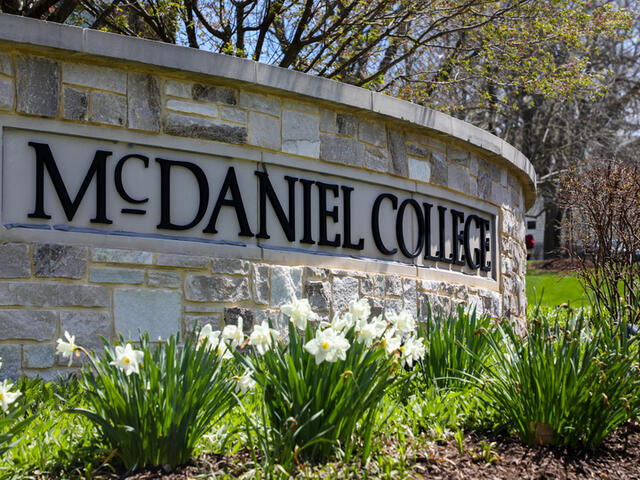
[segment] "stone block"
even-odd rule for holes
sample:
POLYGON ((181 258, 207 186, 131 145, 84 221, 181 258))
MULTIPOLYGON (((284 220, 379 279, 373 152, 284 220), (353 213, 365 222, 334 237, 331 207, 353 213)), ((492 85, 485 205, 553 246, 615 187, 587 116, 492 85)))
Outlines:
POLYGON ((330 271, 328 269, 315 267, 304 267, 303 275, 307 279, 318 279, 325 280, 329 278, 330 271))
POLYGON ((13 75, 13 71, 11 57, 8 53, 0 53, 0 73, 9 76, 13 75))
POLYGON ((251 278, 253 299, 255 303, 263 305, 269 305, 269 266, 265 265, 253 265, 251 278))
POLYGON ((92 65, 69 63, 64 62, 62 66, 62 79, 64 83, 74 84, 101 90, 106 90, 126 95, 127 83, 126 71, 118 69, 111 68, 92 65))
POLYGON ((348 307, 350 301, 359 299, 359 282, 357 278, 347 277, 333 277, 331 282, 332 298, 332 309, 334 315, 340 313, 348 307))
POLYGON ((452 312, 454 308, 454 304, 449 297, 437 294, 432 294, 430 295, 425 295, 421 301, 421 310, 423 318, 427 311, 427 301, 430 306, 433 317, 448 317, 452 312))
POLYGON ((88 247, 80 247, 65 245, 46 244, 36 245, 34 252, 34 262, 35 276, 40 277, 51 277, 72 278, 76 279, 84 277, 87 271, 88 251, 88 247))
POLYGON ((330 309, 331 297, 331 284, 326 281, 306 281, 304 287, 303 297, 308 299, 312 309, 315 311, 327 311, 330 309))
POLYGON ((280 100, 278 97, 270 96, 244 91, 240 91, 239 98, 239 106, 252 110, 276 116, 280 116, 280 100))
POLYGON ((177 288, 181 286, 182 280, 180 272, 173 271, 151 270, 147 272, 147 285, 151 287, 158 287, 177 288))
POLYGON ((478 167, 488 173, 493 181, 501 182, 501 169, 496 165, 490 162, 489 162, 482 158, 478 158, 478 167))
POLYGON ((26 278, 31 276, 31 263, 29 253, 29 248, 28 244, 9 243, 0 245, 0 278, 26 278))
POLYGON ((99 283, 113 283, 136 284, 141 284, 144 282, 145 274, 144 270, 117 268, 92 268, 89 273, 89 278, 90 282, 99 283))
POLYGON ((184 115, 175 113, 172 113, 167 115, 164 121, 164 130, 166 134, 192 138, 198 138, 235 144, 244 144, 247 140, 247 127, 219 122, 203 118, 184 115))
POLYGON ((148 332, 151 340, 155 340, 159 338, 166 339, 171 335, 181 331, 181 295, 179 291, 165 290, 123 289, 115 289, 114 294, 114 321, 116 333, 122 332, 127 338, 138 339, 138 331, 148 332))
POLYGON ((491 191, 492 181, 490 175, 484 171, 479 171, 477 179, 477 196, 484 200, 488 200, 491 196, 491 191))
POLYGON ((439 185, 446 186, 449 178, 448 171, 448 165, 445 158, 444 154, 434 151, 433 150, 431 158, 432 162, 431 167, 431 183, 439 185))
POLYGON ((395 275, 387 275, 385 278, 385 294, 387 297, 390 296, 401 297, 403 293, 402 282, 402 278, 395 275))
POLYGON ((391 157, 391 173, 393 173, 402 176, 407 176, 407 163, 406 144, 404 135, 401 132, 393 130, 388 130, 388 146, 391 157))
POLYGON ((184 320, 184 333, 188 335, 202 329, 205 325, 209 324, 213 330, 222 330, 223 327, 221 319, 222 313, 213 313, 215 314, 199 315, 185 315, 184 320))
POLYGON ((247 336, 251 334, 253 327, 255 323, 255 318, 254 311, 250 309, 245 308, 233 307, 228 307, 224 309, 224 321, 225 325, 237 325, 239 316, 243 318, 243 331, 247 336))
POLYGON ((376 121, 360 120, 359 125, 359 139, 364 142, 381 147, 386 146, 387 142, 386 128, 384 124, 376 121))
POLYGON ((147 265, 152 264, 153 256, 151 252, 102 248, 93 248, 91 251, 91 259, 93 262, 104 263, 115 263, 138 264, 142 264, 147 265))
MULTIPOLYGON (((358 129, 358 118, 351 114, 338 113, 335 118, 336 130, 338 134, 343 135, 354 137, 356 136, 358 129)), ((373 143, 372 141, 367 143, 373 143)))
POLYGON ((280 150, 281 146, 281 142, 280 119, 260 113, 249 112, 249 137, 248 142, 249 144, 273 150, 280 150))
POLYGON ((188 101, 169 99, 166 104, 166 109, 185 113, 196 114, 214 118, 218 118, 218 106, 214 104, 203 103, 199 103, 188 101))
POLYGON ((0 310, 0 340, 32 340, 36 341, 53 340, 57 332, 58 321, 56 312, 44 310, 0 310))
POLYGON ((287 99, 283 99, 282 104, 283 109, 295 110, 306 113, 315 114, 319 114, 319 109, 317 105, 310 103, 303 102, 287 99))
POLYGON ((421 158, 428 159, 431 157, 432 150, 428 148, 421 145, 417 145, 412 143, 407 143, 406 147, 408 155, 421 158))
POLYGON ((97 123, 120 126, 126 125, 127 113, 127 104, 126 97, 121 95, 95 91, 91 95, 91 103, 92 107, 91 120, 97 123))
POLYGON ((402 298, 386 298, 384 301, 384 311, 385 315, 392 313, 396 314, 401 312, 404 308, 404 304, 402 298))
POLYGON ((109 290, 102 286, 61 283, 24 283, 0 282, 0 305, 41 306, 57 306, 108 307, 110 303, 109 290))
POLYGON ((372 274, 368 275, 360 281, 360 287, 362 295, 381 297, 385 297, 385 276, 381 274, 372 274))
POLYGON ((250 268, 250 263, 244 260, 232 258, 212 258, 212 273, 223 274, 248 275, 250 268))
POLYGON ((14 87, 12 81, 0 78, 0 110, 9 111, 13 109, 14 101, 14 87))
POLYGON ((384 300, 379 298, 371 297, 362 297, 367 300, 370 306, 371 312, 370 319, 378 316, 384 316, 384 300))
POLYGON ((76 336, 76 344, 93 351, 102 353, 104 344, 99 337, 111 340, 113 333, 110 315, 104 312, 81 312, 60 312, 60 319, 61 325, 60 332, 63 334, 66 330, 72 335, 76 336))
POLYGON ((127 84, 128 94, 128 124, 129 128, 140 130, 156 132, 160 131, 161 104, 160 87, 159 79, 153 75, 147 74, 129 72, 127 84))
POLYGON ((320 159, 332 162, 355 166, 363 166, 364 162, 364 153, 365 149, 363 144, 354 139, 326 134, 320 134, 320 159))
POLYGON ((491 191, 490 201, 498 205, 504 205, 509 203, 510 199, 510 195, 508 189, 504 186, 496 182, 492 182, 491 191))
POLYGON ((320 131, 328 133, 336 133, 336 113, 335 111, 323 108, 320 111, 320 131))
POLYGON ((192 88, 192 99, 216 103, 222 103, 232 105, 237 105, 237 94, 235 89, 217 86, 210 86, 199 84, 194 84, 192 88))
POLYGON ((456 163, 469 168, 469 153, 463 150, 453 147, 447 147, 447 157, 449 162, 456 163))
POLYGON ((382 172, 387 172, 389 169, 389 156, 387 151, 383 149, 367 145, 365 149, 365 166, 370 169, 382 172))
POLYGON ((23 368, 48 368, 53 366, 55 362, 55 344, 28 344, 23 346, 23 368))
POLYGON ((210 257, 178 254, 158 254, 157 257, 156 264, 162 266, 167 266, 189 268, 209 268, 210 257))
POLYGON ((408 165, 409 177, 413 179, 428 183, 431 179, 431 165, 429 161, 427 161, 412 157, 408 157, 408 165))
POLYGON ((250 299, 249 284, 247 277, 225 276, 216 276, 194 275, 193 274, 186 277, 184 288, 185 296, 186 300, 201 302, 219 302, 232 303, 250 299))
POLYGON ((221 116, 222 120, 246 124, 248 120, 248 116, 247 111, 239 108, 221 106, 221 116))
POLYGON ((17 95, 17 110, 23 113, 48 117, 55 117, 58 110, 60 74, 58 62, 44 58, 18 55, 16 59, 17 95))
POLYGON ((66 120, 86 121, 88 118, 89 97, 88 92, 65 86, 63 90, 63 115, 66 120))
POLYGON ((468 170, 466 167, 456 164, 450 164, 448 167, 448 184, 449 188, 465 193, 470 194, 470 175, 468 170))
POLYGON ((0 358, 2 362, 2 366, 0 368, 0 380, 10 378, 16 381, 22 373, 21 367, 22 359, 22 349, 21 345, 14 345, 10 344, 8 345, 0 345, 0 358))
POLYGON ((290 302, 295 298, 302 299, 302 267, 290 267, 278 266, 271 269, 271 279, 270 302, 270 306, 275 307, 279 307, 290 302))
POLYGON ((171 96, 186 98, 192 98, 192 91, 193 85, 190 83, 174 80, 165 80, 165 94, 171 96))
POLYGON ((320 153, 319 123, 319 117, 316 115, 285 109, 282 112, 282 151, 285 152, 313 158, 318 158, 320 153))

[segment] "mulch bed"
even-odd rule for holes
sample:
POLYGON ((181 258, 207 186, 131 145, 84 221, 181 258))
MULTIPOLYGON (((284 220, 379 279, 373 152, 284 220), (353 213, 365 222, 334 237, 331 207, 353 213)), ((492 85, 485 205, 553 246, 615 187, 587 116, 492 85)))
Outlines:
MULTIPOLYGON (((445 444, 431 444, 422 451, 417 452, 415 464, 409 465, 410 471, 404 473, 403 478, 427 478, 437 480, 481 479, 502 480, 601 479, 640 480, 640 424, 630 422, 612 434, 598 449, 572 448, 545 446, 530 447, 522 444, 514 437, 490 436, 471 433, 465 435, 463 454, 459 453, 458 447, 454 439, 445 444), (486 456, 486 445, 491 445, 490 454, 486 456), (485 461, 491 457, 491 464, 485 461)), ((224 457, 217 455, 209 455, 198 459, 198 467, 194 464, 185 466, 168 473, 160 469, 143 471, 129 476, 118 477, 123 480, 184 480, 205 477, 207 472, 224 471, 232 478, 243 473, 241 468, 250 458, 245 452, 234 457, 224 457)), ((374 478, 378 476, 368 471, 368 478, 374 478)))
MULTIPOLYGON (((557 257, 559 258, 553 258, 542 260, 531 261, 527 267, 532 270, 557 273, 564 272, 573 272, 579 269, 583 265, 580 260, 573 258, 557 257)), ((586 265, 589 266, 589 260, 586 265)))

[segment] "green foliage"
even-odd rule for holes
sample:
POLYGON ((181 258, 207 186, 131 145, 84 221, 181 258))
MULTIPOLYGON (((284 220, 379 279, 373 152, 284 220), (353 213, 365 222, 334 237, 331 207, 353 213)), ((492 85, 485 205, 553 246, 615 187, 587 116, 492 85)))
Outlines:
MULTIPOLYGON (((636 344, 623 351, 612 342, 620 342, 589 327, 583 316, 570 316, 565 320, 540 317, 530 319, 522 336, 514 323, 504 323, 499 328, 500 338, 488 337, 495 361, 485 364, 482 374, 477 379, 488 405, 492 405, 502 420, 526 443, 549 443, 596 446, 614 429, 623 423, 634 414, 640 384, 636 344)), ((619 332, 626 337, 626 332, 619 332)))
POLYGON ((257 439, 270 465, 279 464, 289 471, 296 460, 326 460, 338 447, 343 450, 344 458, 348 460, 359 437, 364 449, 364 457, 368 456, 375 415, 387 389, 396 380, 392 374, 395 367, 394 359, 387 356, 384 349, 377 345, 370 347, 356 341, 353 326, 346 333, 346 338, 351 345, 344 360, 316 363, 316 359, 303 346, 314 338, 314 331, 309 324, 303 334, 293 327, 289 328, 288 343, 275 345, 261 356, 256 353, 241 359, 252 372, 263 393, 258 419, 252 419, 250 423, 258 435, 257 439))
POLYGON ((232 378, 233 363, 226 361, 213 349, 198 346, 192 337, 187 337, 183 346, 178 346, 179 336, 173 336, 166 342, 152 347, 147 334, 141 337, 141 349, 144 355, 139 367, 139 373, 126 374, 124 370, 116 365, 118 356, 115 349, 106 344, 103 357, 90 355, 91 368, 84 368, 82 376, 82 383, 87 401, 91 409, 73 409, 72 412, 83 415, 93 422, 100 431, 104 442, 112 449, 117 449, 117 455, 129 470, 149 466, 179 465, 188 462, 197 443, 213 424, 233 406, 235 382, 232 378))
POLYGON ((526 276, 526 292, 528 304, 554 307, 569 303, 573 307, 580 307, 589 303, 587 296, 585 295, 579 280, 574 275, 559 273, 554 273, 544 272, 528 269, 526 276))
POLYGON ((495 334, 495 326, 490 317, 477 315, 475 310, 471 311, 465 310, 463 306, 459 306, 456 312, 447 316, 433 315, 429 305, 424 319, 420 323, 418 329, 418 335, 424 338, 424 342, 427 347, 427 353, 424 359, 418 362, 418 377, 422 387, 428 387, 432 385, 442 388, 463 387, 467 382, 467 377, 476 375, 481 370, 483 361, 490 352, 489 343, 489 337, 495 334))

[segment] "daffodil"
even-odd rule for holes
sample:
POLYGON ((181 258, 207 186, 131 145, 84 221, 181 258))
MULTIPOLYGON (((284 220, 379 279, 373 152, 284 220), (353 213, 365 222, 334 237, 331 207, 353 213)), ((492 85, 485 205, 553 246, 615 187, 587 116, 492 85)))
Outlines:
POLYGON ((385 335, 381 341, 382 346, 385 348, 387 354, 390 355, 394 353, 395 351, 399 350, 402 343, 402 339, 395 335, 395 330, 391 328, 385 335))
POLYGON ((229 325, 225 326, 222 332, 222 337, 226 339, 231 341, 231 346, 236 347, 242 344, 244 340, 243 325, 243 319, 240 315, 237 321, 237 325, 229 325))
POLYGON ((359 322, 357 330, 357 339, 359 343, 364 343, 367 347, 371 347, 372 344, 384 334, 387 324, 380 316, 374 318, 371 322, 359 322))
POLYGON ((352 300, 349 304, 349 311, 354 318, 356 322, 362 322, 367 320, 371 314, 371 309, 368 300, 364 298, 357 300, 352 300))
POLYGON ((12 386, 9 380, 5 379, 0 385, 0 406, 5 413, 8 413, 9 405, 15 401, 21 394, 20 392, 11 392, 10 390, 12 386))
POLYGON ((143 352, 132 348, 131 344, 127 344, 125 347, 119 346, 115 346, 116 359, 110 362, 110 365, 114 365, 123 371, 128 377, 132 373, 139 374, 139 365, 142 363, 144 356, 143 352))
POLYGON ((331 327, 338 333, 343 333, 347 331, 356 324, 356 317, 350 312, 346 312, 341 315, 335 315, 331 323, 331 327))
POLYGON ((217 352, 218 356, 222 357, 223 360, 227 360, 233 357, 233 353, 229 350, 228 346, 224 340, 220 340, 220 341, 217 346, 217 352))
POLYGON ((237 377, 237 389, 241 394, 245 394, 250 391, 254 390, 256 386, 256 383, 249 371, 245 371, 244 375, 240 377, 237 377))
POLYGON ((410 336, 404 343, 400 348, 401 356, 401 360, 410 367, 413 367, 413 362, 418 360, 423 359, 426 352, 426 346, 422 343, 424 339, 413 336, 410 336))
POLYGON ((259 355, 263 355, 271 347, 274 338, 278 336, 277 330, 270 328, 267 321, 263 321, 261 325, 255 325, 252 333, 249 338, 249 345, 254 346, 259 355))
POLYGON ((71 366, 73 358, 73 353, 78 350, 79 347, 75 344, 75 336, 70 335, 68 331, 64 331, 64 336, 67 341, 65 341, 61 338, 57 339, 56 354, 62 354, 62 358, 69 358, 68 366, 71 366))
POLYGON ((387 319, 391 322, 395 329, 399 331, 402 334, 412 334, 415 330, 415 319, 410 313, 403 309, 400 313, 387 313, 387 319))
POLYGON ((332 328, 328 328, 317 332, 315 338, 306 343, 304 347, 307 352, 314 355, 316 364, 319 364, 324 361, 331 362, 335 362, 338 360, 345 360, 347 351, 350 347, 349 341, 345 337, 341 335, 332 328))
POLYGON ((314 320, 318 317, 311 309, 308 299, 303 299, 299 300, 294 298, 292 302, 281 307, 281 312, 288 316, 297 328, 304 331, 309 320, 314 320))
POLYGON ((206 324, 199 332, 198 340, 200 345, 209 348, 213 349, 217 348, 218 344, 220 340, 220 336, 221 332, 217 330, 215 332, 212 328, 210 324, 206 324))

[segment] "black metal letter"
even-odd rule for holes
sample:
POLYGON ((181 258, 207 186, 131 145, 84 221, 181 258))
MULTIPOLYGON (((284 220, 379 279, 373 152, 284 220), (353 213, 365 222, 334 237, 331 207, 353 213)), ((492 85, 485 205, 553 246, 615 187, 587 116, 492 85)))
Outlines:
POLYGON ((218 233, 216 229, 216 222, 222 206, 229 206, 235 209, 236 215, 240 228, 239 236, 245 236, 252 237, 253 235, 248 222, 235 172, 234 167, 229 167, 222 187, 213 210, 210 220, 207 226, 203 231, 205 233, 218 233), (231 191, 231 200, 225 199, 228 191, 231 191))
POLYGON ((431 239, 432 238, 431 231, 432 224, 431 223, 431 211, 432 205, 426 202, 423 203, 425 226, 425 234, 424 259, 434 261, 439 261, 440 259, 438 255, 431 255, 431 239))
POLYGON ((392 250, 385 247, 380 234, 380 223, 379 214, 380 206, 383 200, 387 199, 391 200, 393 210, 397 210, 397 203, 398 199, 395 195, 388 193, 383 193, 378 196, 374 202, 372 213, 372 231, 375 244, 380 252, 386 255, 394 255, 397 251, 396 247, 392 250))
POLYGON ((438 226, 439 228, 439 251, 435 253, 438 257, 438 261, 446 263, 453 263, 453 260, 451 258, 447 258, 445 254, 445 213, 447 208, 443 206, 438 206, 439 222, 438 226))
POLYGON ((339 189, 337 184, 328 184, 321 182, 316 182, 319 192, 319 237, 318 245, 336 247, 340 245, 340 234, 336 234, 333 240, 328 240, 327 235, 327 217, 332 218, 334 222, 338 222, 338 206, 336 205, 328 211, 326 204, 327 198, 327 190, 330 190, 336 199, 339 194, 339 189))
POLYGON ((289 216, 287 217, 269 179, 268 173, 259 171, 254 171, 255 175, 259 177, 259 199, 260 203, 259 212, 259 230, 255 237, 267 239, 271 237, 267 233, 266 209, 267 197, 274 210, 287 239, 291 242, 295 241, 295 184, 298 179, 293 177, 286 176, 284 177, 288 184, 289 216))
POLYGON ((358 250, 364 250, 364 239, 361 237, 355 245, 351 240, 351 201, 350 197, 351 193, 354 189, 353 187, 341 186, 343 193, 344 200, 343 209, 343 232, 344 234, 342 247, 358 250))
POLYGON ((409 258, 416 258, 421 252, 424 244, 425 228, 425 224, 420 205, 415 199, 405 199, 400 205, 396 219, 396 235, 399 248, 404 255, 409 258), (418 229, 419 235, 415 250, 411 252, 407 249, 404 237, 404 231, 403 227, 404 221, 404 211, 409 204, 415 211, 418 223, 418 229))
POLYGON ((481 220, 477 215, 472 214, 467 217, 464 228, 464 247, 466 260, 467 264, 471 269, 475 270, 480 267, 480 249, 475 247, 472 254, 470 243, 470 230, 472 222, 474 222, 477 228, 481 220))
POLYGON ((453 209, 451 209, 452 227, 452 251, 451 255, 452 263, 458 265, 465 265, 464 253, 460 259, 459 247, 464 244, 464 232, 460 233, 459 228, 459 222, 461 225, 464 221, 464 213, 453 209))
POLYGON ((28 142, 29 146, 33 147, 36 153, 36 199, 34 212, 28 214, 29 218, 51 219, 51 216, 46 214, 44 207, 44 169, 46 168, 57 195, 61 203, 68 221, 72 221, 94 175, 96 176, 96 216, 89 221, 92 223, 110 224, 113 222, 106 217, 106 159, 113 153, 98 149, 75 198, 71 200, 52 153, 48 145, 35 142, 28 142))
POLYGON ((491 234, 490 229, 490 222, 484 219, 480 219, 480 269, 483 271, 491 271, 491 262, 487 260, 487 252, 490 252, 491 238, 487 238, 487 233, 491 234))
POLYGON ((299 179, 303 186, 303 237, 299 242, 309 244, 316 244, 312 237, 311 216, 311 187, 315 182, 315 181, 304 179, 299 179))
MULTIPOLYGON (((128 194, 124 188, 122 176, 123 167, 127 160, 134 158, 142 161, 145 168, 148 168, 149 162, 149 158, 145 156, 136 154, 130 154, 122 157, 117 163, 114 174, 114 180, 116 189, 121 198, 129 203, 136 204, 142 204, 148 202, 148 198, 140 199, 135 199, 128 194)), ((120 212, 128 214, 145 214, 147 211, 140 209, 135 209, 123 208, 120 212)))
POLYGON ((202 169, 194 163, 179 161, 168 160, 156 157, 155 161, 160 164, 161 172, 161 220, 157 228, 172 230, 186 230, 192 228, 200 222, 205 213, 208 206, 209 198, 209 187, 206 176, 202 169), (199 192, 199 204, 197 213, 192 221, 187 224, 181 225, 175 224, 171 222, 171 198, 170 181, 171 167, 175 167, 185 168, 192 172, 198 182, 199 192))

